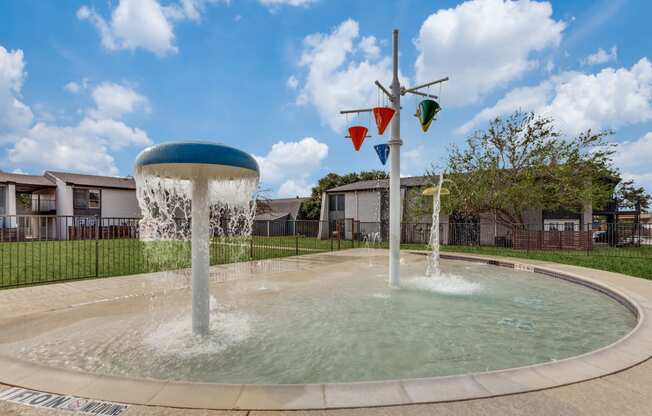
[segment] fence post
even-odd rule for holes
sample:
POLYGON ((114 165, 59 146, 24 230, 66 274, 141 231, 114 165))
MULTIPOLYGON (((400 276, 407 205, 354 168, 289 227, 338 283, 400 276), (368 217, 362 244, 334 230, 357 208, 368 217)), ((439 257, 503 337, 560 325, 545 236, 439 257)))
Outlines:
POLYGON ((341 248, 341 228, 339 220, 336 224, 337 239, 338 239, 337 249, 340 250, 341 248))
POLYGON ((299 250, 298 235, 296 232, 296 219, 293 223, 293 229, 295 237, 295 255, 297 255, 299 254, 299 250))
POLYGON ((254 256, 253 255, 254 246, 253 241, 254 236, 252 235, 251 234, 250 243, 250 260, 253 260, 254 256))
POLYGON ((328 227, 328 233, 330 244, 330 251, 333 251, 333 239, 332 232, 330 229, 331 224, 329 221, 327 225, 328 227))
POLYGON ((96 216, 96 222, 95 226, 96 230, 95 237, 95 277, 99 277, 99 231, 100 233, 99 223, 102 217, 96 216))

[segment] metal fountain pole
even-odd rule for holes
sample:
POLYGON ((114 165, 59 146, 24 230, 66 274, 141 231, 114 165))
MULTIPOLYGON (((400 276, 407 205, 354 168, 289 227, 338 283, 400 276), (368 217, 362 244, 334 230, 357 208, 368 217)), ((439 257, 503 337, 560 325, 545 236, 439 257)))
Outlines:
MULTIPOLYGON (((401 211, 400 164, 400 148, 402 144, 400 129, 401 96, 408 93, 437 100, 437 96, 421 92, 419 90, 430 86, 448 81, 448 77, 426 83, 407 89, 401 86, 399 81, 398 42, 398 35, 399 31, 394 29, 392 39, 393 77, 389 92, 377 79, 374 83, 389 99, 395 112, 392 118, 390 137, 388 144, 390 148, 390 177, 389 181, 390 195, 390 214, 389 247, 390 251, 389 262, 389 285, 397 288, 400 284, 400 252, 401 230, 401 211)), ((342 110, 339 114, 345 114, 373 112, 373 108, 360 108, 362 109, 342 110)))
POLYGON ((391 92, 392 96, 391 100, 393 108, 395 111, 391 124, 391 134, 388 143, 390 147, 390 178, 389 182, 390 202, 390 212, 389 219, 390 223, 389 238, 389 284, 393 287, 398 287, 400 283, 400 249, 401 227, 400 172, 400 150, 402 143, 400 132, 400 114, 401 108, 400 104, 401 90, 400 83, 398 77, 398 29, 393 30, 392 45, 393 71, 393 78, 391 86, 391 92))
POLYGON ((208 179, 204 177, 196 177, 192 182, 191 227, 191 234, 192 238, 191 247, 192 279, 192 323, 193 333, 199 335, 208 335, 210 326, 210 307, 209 284, 208 278, 209 274, 209 220, 208 179))

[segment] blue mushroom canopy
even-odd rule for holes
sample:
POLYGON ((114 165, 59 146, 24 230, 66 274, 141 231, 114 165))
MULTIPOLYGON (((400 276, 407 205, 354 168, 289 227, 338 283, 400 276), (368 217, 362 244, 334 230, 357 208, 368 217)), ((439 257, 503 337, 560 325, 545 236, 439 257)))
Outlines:
POLYGON ((250 154, 229 146, 208 141, 179 141, 159 144, 146 148, 138 155, 135 165, 135 171, 140 174, 152 175, 166 178, 189 179, 194 179, 198 177, 206 177, 210 179, 229 179, 259 177, 259 168, 257 162, 250 154))

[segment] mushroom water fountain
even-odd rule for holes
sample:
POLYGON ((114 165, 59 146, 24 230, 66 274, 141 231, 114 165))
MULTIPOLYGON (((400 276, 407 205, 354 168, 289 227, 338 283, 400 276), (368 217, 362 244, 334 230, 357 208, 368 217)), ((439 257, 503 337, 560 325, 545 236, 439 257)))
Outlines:
POLYGON ((250 236, 255 207, 252 199, 258 184, 259 166, 251 155, 232 147, 208 141, 183 141, 159 144, 147 148, 138 155, 135 165, 135 177, 138 201, 143 215, 141 222, 141 239, 152 244, 159 259, 174 255, 188 245, 182 243, 191 240, 192 329, 195 335, 207 335, 210 329, 210 295, 209 291, 210 241, 211 236, 234 238, 250 236))

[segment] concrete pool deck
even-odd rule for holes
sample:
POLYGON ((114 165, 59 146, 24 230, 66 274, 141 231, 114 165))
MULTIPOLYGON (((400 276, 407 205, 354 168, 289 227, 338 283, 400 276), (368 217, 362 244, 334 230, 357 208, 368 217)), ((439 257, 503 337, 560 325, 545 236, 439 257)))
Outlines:
MULTIPOLYGON (((603 349, 565 360, 520 368, 467 375, 381 382, 281 386, 200 384, 130 379, 89 374, 45 367, 0 356, 0 383, 6 386, 19 386, 36 390, 133 404, 125 414, 256 414, 256 410, 312 409, 335 414, 523 414, 591 414, 652 414, 652 365, 649 359, 652 355, 652 282, 618 274, 545 262, 447 253, 445 257, 475 260, 540 272, 581 283, 606 292, 630 308, 640 318, 637 327, 623 339, 603 349), (187 409, 248 409, 252 412, 191 411, 187 409), (350 408, 376 406, 370 409, 350 408)), ((180 286, 178 279, 166 279, 159 275, 135 276, 83 281, 0 291, 0 323, 29 314, 74 307, 91 302, 103 302, 147 294, 180 286)), ((352 262, 358 262, 368 256, 386 257, 387 251, 356 249, 344 251, 214 267, 215 280, 225 279, 234 272, 241 276, 269 273, 300 273, 321 268, 350 270, 352 262)), ((41 409, 0 401, 0 414, 50 414, 41 409)))

